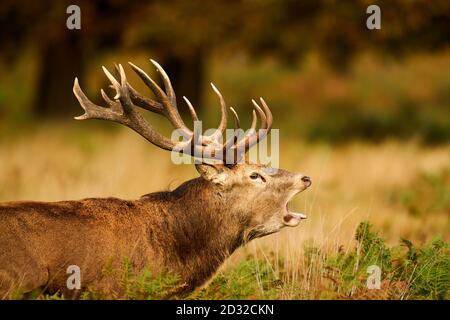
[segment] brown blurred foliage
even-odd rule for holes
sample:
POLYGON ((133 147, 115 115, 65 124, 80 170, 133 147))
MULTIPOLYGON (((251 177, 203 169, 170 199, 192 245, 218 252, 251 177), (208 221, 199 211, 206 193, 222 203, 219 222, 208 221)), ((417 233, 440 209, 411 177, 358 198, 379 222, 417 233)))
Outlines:
POLYGON ((425 0, 365 1, 311 0, 307 1, 241 0, 202 1, 196 0, 154 1, 100 0, 24 1, 4 0, 0 4, 0 14, 2 26, 0 30, 0 63, 14 69, 15 61, 25 52, 33 52, 33 59, 38 59, 35 84, 33 109, 35 116, 48 117, 73 115, 78 112, 71 90, 74 77, 78 76, 83 81, 88 61, 96 60, 107 52, 134 51, 145 51, 149 57, 157 57, 173 79, 174 86, 179 96, 186 95, 198 106, 200 102, 204 75, 212 51, 233 50, 246 53, 252 57, 271 56, 286 64, 294 64, 310 51, 316 52, 338 72, 345 73, 350 62, 355 54, 366 51, 380 52, 384 55, 402 56, 411 52, 437 50, 448 46, 450 38, 450 2, 446 0, 429 1, 425 0), (366 9, 369 4, 379 4, 382 14, 382 29, 369 33, 365 25, 367 17, 366 9), (67 5, 76 4, 81 8, 81 30, 70 30, 66 29, 67 5))

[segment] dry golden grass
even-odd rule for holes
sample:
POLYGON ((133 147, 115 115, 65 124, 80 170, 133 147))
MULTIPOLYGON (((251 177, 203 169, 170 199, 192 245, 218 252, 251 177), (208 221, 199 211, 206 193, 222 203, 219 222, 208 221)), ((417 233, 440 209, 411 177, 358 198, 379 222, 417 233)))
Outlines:
MULTIPOLYGON (((281 135, 281 168, 306 173, 313 178, 312 188, 296 197, 294 206, 297 211, 304 211, 309 218, 297 228, 285 229, 280 233, 253 242, 238 251, 225 263, 224 268, 250 255, 269 262, 269 256, 281 257, 292 284, 299 282, 306 293, 311 286, 320 286, 320 279, 314 279, 315 272, 299 274, 300 270, 308 267, 302 258, 305 242, 326 250, 337 250, 341 245, 346 251, 353 246, 355 229, 361 220, 369 220, 389 243, 398 243, 399 238, 404 237, 421 244, 437 236, 450 241, 449 212, 444 212, 413 216, 403 206, 388 201, 388 196, 393 189, 411 186, 417 176, 425 172, 432 172, 450 166, 450 145, 432 148, 427 148, 414 143, 386 142, 379 145, 371 145, 355 143, 345 146, 310 145, 296 140, 285 141, 281 135)), ((169 153, 155 148, 129 130, 106 131, 97 129, 52 125, 53 129, 38 128, 27 135, 0 140, 0 201, 25 200, 56 201, 56 200, 114 196, 124 198, 136 198, 145 193, 175 188, 180 183, 197 175, 192 165, 175 165, 171 163, 169 153)), ((272 266, 275 273, 280 266, 275 262, 272 266)))
MULTIPOLYGON (((311 145, 292 140, 281 142, 281 167, 293 171, 306 173, 313 178, 312 188, 295 198, 296 208, 308 214, 309 219, 296 229, 287 229, 281 234, 257 242, 257 246, 268 245, 292 249, 304 240, 311 239, 318 243, 328 243, 333 242, 345 244, 352 239, 356 225, 363 219, 368 219, 383 231, 383 236, 388 240, 397 241, 399 237, 406 237, 423 242, 438 234, 449 239, 448 215, 411 216, 404 208, 391 205, 387 200, 388 192, 397 187, 407 186, 422 172, 433 172, 450 165, 450 146, 425 148, 413 143, 388 142, 380 145, 351 144, 347 146, 335 147, 324 145, 311 145)), ((112 132, 86 128, 81 136, 70 127, 62 126, 51 130, 38 129, 22 137, 5 139, 0 144, 0 201, 27 200, 52 201, 67 199, 114 196, 124 198, 136 198, 145 193, 176 188, 178 184, 197 175, 193 165, 175 165, 171 163, 169 153, 152 146, 132 132, 126 129, 112 132)))

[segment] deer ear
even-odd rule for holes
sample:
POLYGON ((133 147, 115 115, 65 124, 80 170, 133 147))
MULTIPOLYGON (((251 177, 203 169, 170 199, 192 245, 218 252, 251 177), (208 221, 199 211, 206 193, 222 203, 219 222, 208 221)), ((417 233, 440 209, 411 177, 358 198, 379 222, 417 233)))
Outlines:
POLYGON ((213 164, 203 163, 199 164, 195 164, 196 169, 199 173, 203 179, 210 181, 217 184, 224 184, 226 176, 226 174, 221 166, 213 164))

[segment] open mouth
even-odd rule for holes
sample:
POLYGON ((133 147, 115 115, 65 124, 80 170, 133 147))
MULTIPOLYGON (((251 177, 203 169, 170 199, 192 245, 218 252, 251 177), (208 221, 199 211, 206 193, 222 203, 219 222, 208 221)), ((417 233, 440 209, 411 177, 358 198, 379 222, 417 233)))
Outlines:
POLYGON ((290 226, 297 226, 300 222, 302 220, 307 219, 307 216, 304 214, 299 212, 295 212, 290 209, 289 206, 289 200, 287 204, 286 202, 286 209, 283 217, 283 221, 285 225, 290 226))

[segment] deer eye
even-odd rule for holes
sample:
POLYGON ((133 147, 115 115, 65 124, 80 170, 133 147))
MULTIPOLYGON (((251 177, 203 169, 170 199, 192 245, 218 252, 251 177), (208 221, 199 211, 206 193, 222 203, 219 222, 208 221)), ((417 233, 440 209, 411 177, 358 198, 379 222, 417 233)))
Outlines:
POLYGON ((266 182, 266 179, 260 174, 256 172, 252 172, 254 173, 251 173, 249 177, 253 180, 261 179, 262 182, 266 182))
POLYGON ((249 177, 253 180, 255 180, 259 178, 260 176, 261 175, 256 172, 252 172, 254 173, 251 173, 249 177))

